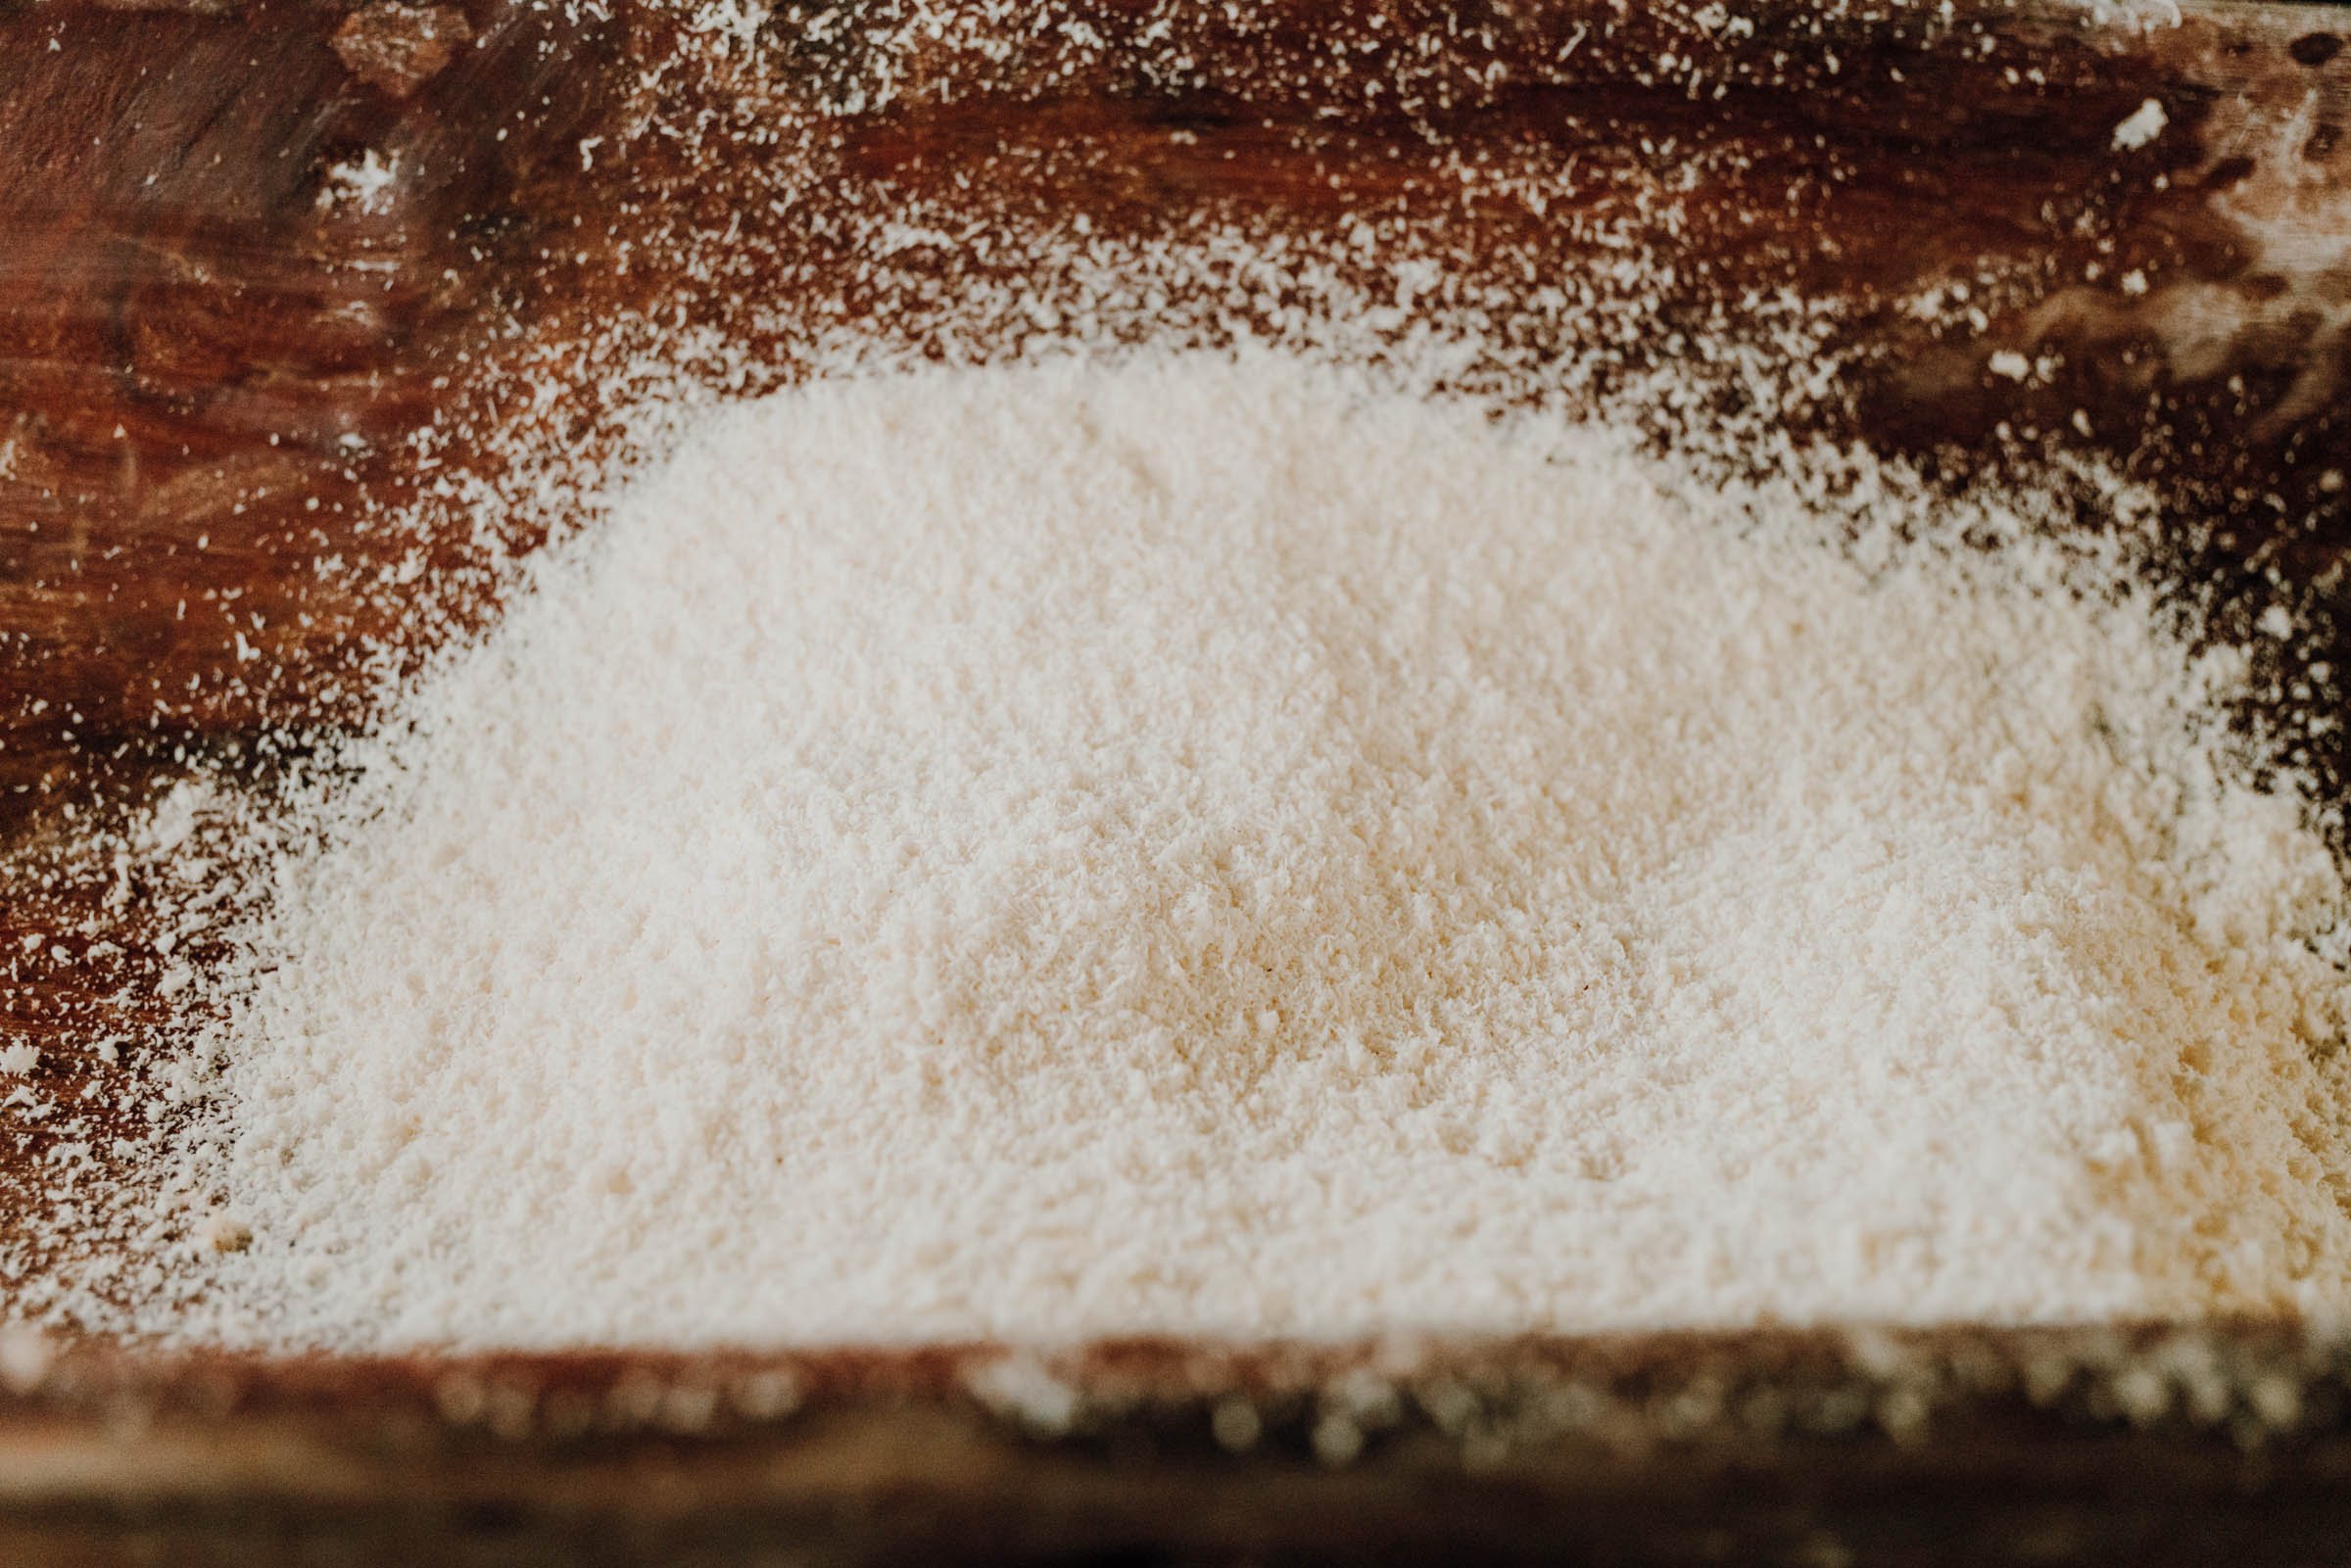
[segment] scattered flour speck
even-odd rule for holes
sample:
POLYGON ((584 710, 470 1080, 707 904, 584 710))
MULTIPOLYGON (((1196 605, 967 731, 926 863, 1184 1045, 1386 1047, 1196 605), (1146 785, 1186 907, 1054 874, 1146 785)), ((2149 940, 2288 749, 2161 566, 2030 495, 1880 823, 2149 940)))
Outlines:
POLYGON ((2149 145, 2159 137, 2168 124, 2168 114, 2160 101, 2149 98, 2113 128, 2112 145, 2117 151, 2135 151, 2149 145))

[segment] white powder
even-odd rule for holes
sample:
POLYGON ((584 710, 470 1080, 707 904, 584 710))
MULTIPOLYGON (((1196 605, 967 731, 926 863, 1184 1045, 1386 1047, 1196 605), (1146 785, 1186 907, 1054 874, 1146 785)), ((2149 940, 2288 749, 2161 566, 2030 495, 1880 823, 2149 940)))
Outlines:
POLYGON ((2151 98, 2146 100, 2131 115, 2115 126, 2112 135, 2112 145, 2116 151, 2135 151, 2149 145, 2159 137, 2168 123, 2168 116, 2162 102, 2151 98))
POLYGON ((1257 353, 926 373, 820 385, 717 413, 588 541, 556 554, 489 641, 437 668, 323 804, 324 835, 283 859, 225 974, 229 1015, 185 1060, 212 1106, 175 1157, 219 1206, 197 1232, 202 1302, 149 1310, 147 1329, 277 1347, 757 1343, 1149 1331, 1336 1334, 1400 1327, 1559 1329, 1824 1318, 2050 1318, 2337 1307, 2350 1288, 2339 875, 2296 798, 2235 783, 2208 718, 2235 664, 2186 656, 2113 562, 2036 542, 1998 510, 1895 499, 1830 522, 1781 492, 1683 488, 1607 432, 1381 391, 1366 379, 1257 353))

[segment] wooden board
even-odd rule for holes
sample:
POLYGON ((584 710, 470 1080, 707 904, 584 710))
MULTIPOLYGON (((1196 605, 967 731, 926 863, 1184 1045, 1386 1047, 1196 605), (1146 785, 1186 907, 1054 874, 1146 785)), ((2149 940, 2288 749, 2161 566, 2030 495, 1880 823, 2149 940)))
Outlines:
MULTIPOLYGON (((1369 285, 1387 261, 1347 238, 1367 217, 1471 283, 1597 276, 1628 245, 1675 264, 1644 279, 1632 323, 1539 345, 1623 383, 1788 297, 1830 303, 1804 357, 1839 368, 1802 422, 1963 478, 2054 447, 2104 458, 2155 486, 2183 565, 2229 592, 2224 631, 2282 594, 2315 636, 2264 653, 2289 679, 2343 659, 2351 443, 2340 387, 2351 300, 2351 17, 2331 8, 2199 3, 2159 24, 2053 5, 1860 8, 1301 0, 1241 12, 1102 0, 892 35, 899 7, 794 7, 696 42, 656 7, 149 2, 0 6, 0 1040, 40 1046, 44 1095, 125 1098, 87 1043, 164 1017, 140 925, 53 850, 198 756, 265 765, 272 736, 362 722, 380 678, 495 608, 495 559, 583 518, 532 476, 533 452, 617 451, 635 390, 616 367, 723 343, 745 389, 804 372, 818 327, 869 331, 920 354, 1012 348, 1023 330, 976 307, 999 288, 1050 292, 1072 227, 1134 248, 1214 226, 1290 243, 1369 285), (874 224, 896 212, 962 237, 878 252, 874 224), (2118 147, 2114 129, 2152 99, 2168 124, 2146 147, 2118 147), (1918 302, 1966 281, 1981 318, 1918 302), (2002 350, 2037 365, 2023 380, 1987 369, 2002 350)), ((1036 1362, 993 1348, 697 1359, 630 1355, 273 1363, 0 1339, 0 1558, 14 1562, 333 1560, 1176 1560, 1585 1556, 1597 1560, 2289 1562, 2335 1554, 2351 1516, 2342 1357, 2292 1324, 2176 1330, 1779 1334, 1401 1346, 1102 1346, 1036 1362)), ((40 1121, 1 1110, 0 1213, 35 1213, 72 1196, 40 1121)), ((2347 736, 2289 724, 2272 738, 2340 795, 2347 736)))

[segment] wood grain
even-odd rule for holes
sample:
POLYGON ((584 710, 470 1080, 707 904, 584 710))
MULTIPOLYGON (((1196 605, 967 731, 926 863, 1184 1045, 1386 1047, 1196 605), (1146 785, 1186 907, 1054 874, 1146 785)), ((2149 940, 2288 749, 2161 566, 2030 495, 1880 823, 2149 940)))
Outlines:
MULTIPOLYGON (((1783 0, 1744 6, 1742 29, 1698 7, 1299 0, 1246 14, 1109 2, 1079 9, 1099 44, 1076 49, 1048 24, 1069 7, 997 23, 999 50, 842 24, 789 4, 728 43, 692 46, 657 7, 552 9, 468 0, 465 45, 439 63, 404 45, 400 7, 250 3, 0 7, 0 1028, 44 1050, 44 1094, 116 1096, 124 1079, 83 1048, 161 1021, 135 897, 119 909, 58 848, 198 755, 263 766, 286 737, 364 721, 379 681, 495 609, 494 560, 582 517, 524 482, 533 450, 613 450, 624 440, 618 362, 723 342, 745 388, 801 373, 812 323, 843 322, 922 351, 969 350, 974 299, 1045 283, 1069 225, 1138 247, 1213 223, 1293 240, 1368 284, 1382 263, 1334 242, 1352 214, 1392 218, 1468 282, 1585 275, 1628 239, 1676 261, 1629 336, 1541 344, 1627 378, 1783 291, 1836 303, 1818 344, 1847 379, 1804 411, 1819 433, 1916 457, 1955 482, 2059 448, 2110 460, 2156 487, 2184 570, 2224 586, 2226 633, 2282 595, 2314 636, 2263 654, 2281 681, 2344 659, 2351 438, 2340 390, 2351 303, 2351 19, 2332 9, 2202 3, 2175 26, 2087 25, 2069 8, 1987 4, 1859 19, 1783 0), (988 243, 874 255, 873 214, 950 214, 988 243), (1994 277, 1975 323, 1913 308, 1939 281, 1994 277), (1576 170, 1572 197, 1540 210, 1507 197, 1511 170, 1576 170), (2151 98, 2171 123, 2152 147, 2117 151, 2112 128, 2151 98), (2024 384, 1985 372, 1995 348, 2048 361, 2024 384)), ((996 1349, 686 1361, 657 1355, 280 1364, 0 1344, 0 1545, 12 1562, 292 1558, 620 1561, 861 1560, 1128 1552, 1123 1561, 1586 1555, 1600 1560, 2295 1561, 2329 1553, 2351 1516, 2340 1359, 2288 1325, 2234 1324, 2183 1333, 1692 1336, 1426 1348, 1391 1367, 1378 1348, 1097 1347, 1051 1369, 1080 1399, 1070 1431, 1039 1431, 987 1395, 996 1349), (1394 1397, 1352 1464, 1316 1440, 1347 1386, 1394 1397), (2150 1345, 2210 1376, 2149 1415, 2122 1391, 2150 1345), (1242 1391, 1266 1431, 1243 1457, 1218 1447, 1213 1412, 1242 1391)), ((8 1110, 0 1204, 19 1216, 64 1200, 43 1126, 8 1110)), ((2351 753, 2303 715, 2269 735, 2340 793, 2351 753)))

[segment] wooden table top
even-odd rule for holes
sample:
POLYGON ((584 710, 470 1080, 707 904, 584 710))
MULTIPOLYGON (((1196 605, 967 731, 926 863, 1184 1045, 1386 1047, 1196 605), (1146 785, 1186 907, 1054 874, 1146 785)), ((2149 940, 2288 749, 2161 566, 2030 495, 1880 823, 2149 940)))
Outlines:
MULTIPOLYGON (((806 374, 828 334, 862 334, 919 356, 1010 353, 1045 330, 1003 302, 1070 293, 1078 239, 1130 256, 1231 233, 1390 293, 1400 250, 1507 305, 1486 324, 1529 364, 1579 365, 1609 398, 1706 340, 1778 344, 1767 381, 1807 432, 1912 458, 1952 485, 2052 452, 2096 458, 2149 484, 2183 571, 2220 586, 2224 636, 2284 594, 2311 636, 2261 653, 2282 679, 2344 663, 2351 431, 2341 385, 2351 303, 2351 17, 2331 8, 2201 1, 2129 14, 2057 4, 1860 5, 1295 0, 1242 9, 1120 1, 985 9, 783 4, 697 34, 653 3, 55 0, 0 12, 0 1041, 40 1047, 38 1098, 126 1107, 144 1036, 168 1016, 139 909, 68 852, 78 834, 204 760, 264 770, 276 748, 365 721, 391 675, 495 611, 500 562, 594 513, 560 485, 629 447, 631 404, 661 379, 738 394, 806 374), (2118 146, 2114 128, 2154 100, 2167 128, 2145 147, 2118 146), (1581 315, 1536 303, 1549 279, 1592 292, 1581 315), (1791 300, 1816 305, 1801 354, 1783 335, 1791 300), (2022 380, 1986 371, 1998 351, 2036 363, 2022 380), (1627 252, 1667 264, 1611 284, 1627 252)), ((1750 1334, 1332 1347, 1098 1346, 1039 1359, 990 1347, 699 1358, 629 1354, 378 1361, 182 1360, 0 1332, 0 1556, 13 1563, 343 1558, 471 1561, 1490 1559, 2280 1562, 2339 1555, 2351 1509, 2345 1369, 2332 1340, 2291 1324, 1750 1334)), ((0 1236, 120 1170, 59 1162, 59 1135, 18 1104, 0 1112, 0 1236)), ((2338 800, 2351 770, 2336 686, 2303 713, 2251 715, 2338 800)), ((1152 309, 1207 333, 1228 306, 1181 287, 1152 309)))

